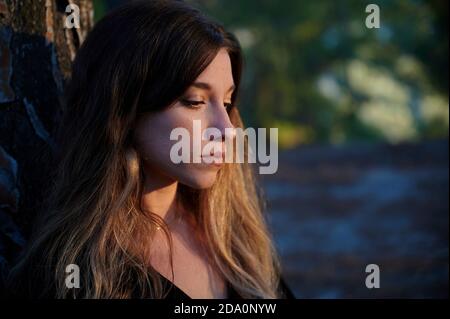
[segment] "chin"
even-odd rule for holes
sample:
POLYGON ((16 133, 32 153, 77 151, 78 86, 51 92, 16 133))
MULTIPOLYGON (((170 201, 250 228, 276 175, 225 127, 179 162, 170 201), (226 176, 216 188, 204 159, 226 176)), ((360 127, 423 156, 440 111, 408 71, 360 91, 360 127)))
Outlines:
POLYGON ((217 172, 207 172, 197 173, 197 172, 192 174, 181 179, 179 179, 179 182, 189 187, 200 190, 201 189, 205 189, 209 188, 213 186, 216 180, 217 174, 217 172))

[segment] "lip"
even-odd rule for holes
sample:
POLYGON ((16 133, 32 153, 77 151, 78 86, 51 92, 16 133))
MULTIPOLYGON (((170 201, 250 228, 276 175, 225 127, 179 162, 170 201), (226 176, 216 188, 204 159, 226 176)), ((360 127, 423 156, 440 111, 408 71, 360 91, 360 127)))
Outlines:
POLYGON ((201 155, 202 161, 204 164, 214 166, 219 167, 223 166, 225 160, 225 156, 224 153, 217 153, 214 155, 201 155), (202 160, 207 158, 209 159, 213 159, 211 163, 206 163, 206 162, 202 160), (214 161, 214 159, 219 160, 221 160, 221 162, 218 162, 214 161))

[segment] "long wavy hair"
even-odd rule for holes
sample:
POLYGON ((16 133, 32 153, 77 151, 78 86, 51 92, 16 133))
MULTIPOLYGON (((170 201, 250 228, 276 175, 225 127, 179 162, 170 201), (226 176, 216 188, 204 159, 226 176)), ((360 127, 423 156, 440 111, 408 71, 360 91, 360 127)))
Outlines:
MULTIPOLYGON (((235 127, 244 127, 236 104, 243 63, 241 49, 237 39, 220 24, 204 16, 196 9, 180 1, 133 1, 111 12, 97 23, 80 48, 73 63, 72 75, 67 91, 67 105, 57 138, 58 144, 57 167, 53 176, 46 207, 41 215, 24 254, 12 271, 9 282, 12 289, 33 297, 51 296, 62 298, 163 298, 166 290, 160 277, 148 262, 148 250, 154 230, 161 226, 171 244, 171 237, 166 224, 155 214, 142 209, 141 204, 144 176, 142 167, 143 163, 133 144, 133 130, 140 113, 161 111, 179 98, 209 64, 221 48, 226 48, 230 56, 236 89, 232 97, 233 106, 229 113, 230 119, 235 127), (78 264, 80 271, 80 289, 70 289, 65 285, 66 267, 71 264, 78 264)), ((263 201, 251 166, 247 163, 227 163, 218 174, 215 184, 210 188, 199 191, 180 184, 177 193, 177 198, 197 222, 203 243, 211 261, 233 288, 244 298, 279 298, 278 286, 280 269, 278 258, 266 224, 263 201)))

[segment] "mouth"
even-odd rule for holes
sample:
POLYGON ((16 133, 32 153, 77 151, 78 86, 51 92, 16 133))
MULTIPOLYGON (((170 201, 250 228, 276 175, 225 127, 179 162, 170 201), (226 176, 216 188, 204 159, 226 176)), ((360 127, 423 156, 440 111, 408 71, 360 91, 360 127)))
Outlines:
POLYGON ((215 166, 220 167, 224 164, 225 160, 225 153, 221 152, 216 152, 215 154, 212 150, 211 153, 207 154, 201 154, 202 162, 203 163, 207 165, 211 165, 215 166))

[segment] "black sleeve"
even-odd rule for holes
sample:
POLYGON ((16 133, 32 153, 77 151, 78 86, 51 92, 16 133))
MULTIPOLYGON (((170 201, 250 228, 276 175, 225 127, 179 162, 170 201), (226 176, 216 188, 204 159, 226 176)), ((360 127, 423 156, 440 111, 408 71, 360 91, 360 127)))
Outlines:
POLYGON ((282 299, 296 299, 292 291, 286 283, 283 277, 280 277, 279 288, 283 295, 282 299))

